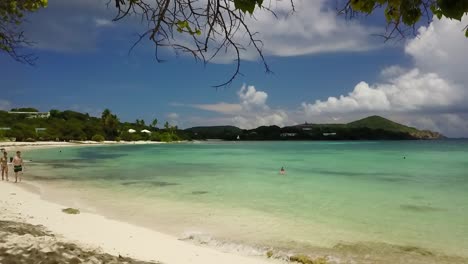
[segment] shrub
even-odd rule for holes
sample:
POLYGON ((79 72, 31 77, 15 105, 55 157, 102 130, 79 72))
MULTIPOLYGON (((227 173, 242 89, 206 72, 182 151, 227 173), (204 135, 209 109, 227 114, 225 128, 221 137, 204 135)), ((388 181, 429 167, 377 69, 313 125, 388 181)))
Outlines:
POLYGON ((115 140, 116 142, 120 142, 121 140, 121 138, 120 137, 116 137, 115 140))
POLYGON ((71 208, 65 208, 67 209, 62 209, 62 212, 69 214, 78 214, 80 213, 79 209, 71 208))
POLYGON ((93 136, 92 139, 93 141, 102 142, 106 139, 101 135, 97 134, 93 136))
POLYGON ((161 141, 161 134, 158 132, 153 132, 150 137, 150 140, 153 141, 161 141))

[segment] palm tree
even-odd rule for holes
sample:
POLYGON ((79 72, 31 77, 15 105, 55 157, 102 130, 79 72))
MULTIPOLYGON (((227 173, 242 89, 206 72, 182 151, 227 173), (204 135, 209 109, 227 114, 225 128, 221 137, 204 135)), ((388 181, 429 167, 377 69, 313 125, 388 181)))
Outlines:
POLYGON ((154 128, 156 128, 158 121, 158 119, 156 118, 151 122, 153 123, 151 123, 154 128))

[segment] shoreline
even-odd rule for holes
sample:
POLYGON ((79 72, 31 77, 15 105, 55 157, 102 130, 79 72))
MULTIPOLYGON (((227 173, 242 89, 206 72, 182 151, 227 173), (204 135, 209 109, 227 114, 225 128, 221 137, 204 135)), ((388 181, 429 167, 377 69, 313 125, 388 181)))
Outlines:
POLYGON ((1 212, 0 221, 11 221, 22 224, 37 225, 43 226, 63 241, 76 244, 83 248, 88 248, 116 256, 128 257, 144 261, 168 263, 177 263, 212 264, 217 263, 236 264, 240 263, 253 264, 283 263, 278 260, 270 260, 265 257, 242 256, 237 254, 224 252, 179 240, 178 238, 145 228, 107 218, 101 215, 85 212, 74 215, 61 212, 66 207, 42 199, 39 194, 28 191, 26 186, 22 187, 9 182, 0 182, 0 208, 1 212))
POLYGON ((123 145, 156 145, 160 144, 183 143, 181 142, 170 142, 172 143, 153 141, 119 141, 121 142, 113 141, 105 141, 101 142, 91 141, 83 141, 61 142, 49 141, 27 142, 20 142, 0 141, 0 148, 10 149, 18 150, 23 151, 23 150, 40 149, 56 148, 65 147, 79 147, 100 146, 123 145))

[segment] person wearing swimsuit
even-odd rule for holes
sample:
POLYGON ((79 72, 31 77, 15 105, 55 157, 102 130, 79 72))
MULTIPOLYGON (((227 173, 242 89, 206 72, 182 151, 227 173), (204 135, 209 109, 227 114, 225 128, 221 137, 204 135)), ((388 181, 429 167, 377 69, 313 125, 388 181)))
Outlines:
POLYGON ((6 175, 6 181, 10 180, 8 178, 8 160, 7 153, 8 152, 4 151, 2 157, 0 158, 0 162, 1 170, 2 182, 5 178, 6 175))
MULTIPOLYGON (((17 151, 15 156, 12 162, 14 167, 15 177, 15 183, 17 183, 18 182, 18 173, 23 171, 23 160, 21 157, 21 152, 19 151, 17 151)), ((19 175, 20 176, 19 179, 21 183, 21 175, 19 175)))

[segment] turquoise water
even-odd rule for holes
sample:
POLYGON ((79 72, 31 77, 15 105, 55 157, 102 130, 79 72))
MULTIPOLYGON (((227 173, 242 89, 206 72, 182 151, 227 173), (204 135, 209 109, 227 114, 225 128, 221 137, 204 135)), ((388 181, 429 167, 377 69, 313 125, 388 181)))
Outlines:
POLYGON ((326 142, 233 142, 85 147, 37 150, 25 154, 26 158, 32 160, 34 165, 24 177, 52 190, 46 191, 50 196, 61 191, 68 194, 66 200, 113 217, 205 243, 219 245, 230 245, 234 248, 271 248, 279 252, 299 252, 318 256, 323 255, 333 256, 342 261, 356 261, 360 263, 467 263, 468 251, 468 141, 458 140, 441 141, 326 142), (288 173, 282 176, 278 173, 282 165, 288 173))

